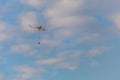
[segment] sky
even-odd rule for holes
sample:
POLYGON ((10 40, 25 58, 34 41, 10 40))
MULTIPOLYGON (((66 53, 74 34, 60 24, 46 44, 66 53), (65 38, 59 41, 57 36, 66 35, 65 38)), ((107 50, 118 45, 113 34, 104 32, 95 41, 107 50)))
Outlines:
POLYGON ((0 0, 0 80, 119 80, 120 69, 120 57, 119 59, 120 53, 120 22, 120 0, 0 0), (37 27, 35 26, 44 26, 46 30, 44 31, 37 31, 29 26, 37 27), (40 45, 36 44, 40 41, 40 45))

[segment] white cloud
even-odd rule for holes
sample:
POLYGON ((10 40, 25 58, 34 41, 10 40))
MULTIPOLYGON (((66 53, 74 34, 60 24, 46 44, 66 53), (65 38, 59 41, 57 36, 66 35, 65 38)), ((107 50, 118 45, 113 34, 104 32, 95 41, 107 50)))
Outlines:
POLYGON ((10 41, 8 40, 12 39, 13 35, 14 34, 10 33, 10 29, 11 30, 9 27, 10 27, 12 26, 10 25, 4 22, 0 22, 0 39, 1 43, 3 41, 10 41), (8 25, 10 26, 8 27, 8 26, 8 25))
POLYGON ((32 45, 26 44, 15 44, 17 45, 12 45, 9 52, 12 54, 15 53, 16 54, 20 54, 30 56, 35 56, 37 52, 37 51, 33 49, 34 48, 30 46, 32 45))
MULTIPOLYGON (((71 49, 76 49, 72 47, 74 46, 69 46, 70 44, 74 44, 78 49, 79 41, 85 41, 85 42, 89 41, 93 41, 95 40, 99 42, 102 36, 98 33, 92 33, 94 34, 89 33, 89 31, 88 29, 88 34, 85 34, 87 33, 81 30, 81 27, 86 27, 83 25, 86 25, 91 28, 92 25, 88 23, 92 22, 96 24, 95 19, 96 20, 93 16, 96 14, 95 16, 97 16, 99 17, 99 14, 97 15, 97 12, 98 11, 99 12, 103 11, 101 10, 99 11, 100 8, 104 9, 105 6, 108 7, 108 4, 104 4, 104 8, 102 5, 102 1, 96 0, 88 1, 89 2, 91 2, 89 6, 89 4, 85 4, 85 1, 88 2, 85 0, 21 0, 22 3, 26 5, 28 5, 37 9, 41 12, 43 11, 44 13, 43 17, 46 19, 46 23, 48 20, 48 27, 46 27, 46 29, 45 35, 49 36, 45 38, 43 34, 42 37, 40 41, 41 42, 39 50, 40 50, 37 55, 43 58, 43 59, 38 60, 35 62, 39 67, 41 66, 58 69, 64 68, 62 69, 68 69, 73 70, 77 69, 80 64, 81 54, 80 50, 62 52, 62 50, 71 49), (85 6, 89 8, 88 11, 84 10, 83 9, 85 6), (41 55, 49 56, 49 58, 44 58, 41 55), (53 30, 50 31, 48 30, 47 29, 52 27, 53 30), (47 7, 42 10, 39 10, 43 7, 47 7), (93 8, 95 8, 99 10, 95 11, 93 8), (47 51, 48 54, 45 54, 44 51, 47 51), (93 3, 95 1, 97 2, 97 4, 93 3), (76 43, 76 36, 77 38, 78 39, 76 43), (69 43, 69 40, 73 41, 69 43), (92 5, 93 7, 91 8, 90 5, 92 5), (44 5, 45 3, 49 5, 44 5), (83 36, 81 36, 81 34, 82 32, 83 36), (64 42, 64 40, 65 38, 66 42, 64 42), (57 53, 52 53, 55 51, 57 53), (42 49, 43 51, 43 52, 41 51, 42 49), (63 46, 66 45, 68 46, 63 46), (82 16, 81 14, 82 12, 82 16), (68 43, 67 41, 68 39, 68 43), (49 49, 48 47, 49 45, 49 49), (50 52, 49 50, 50 48, 50 52)), ((20 23, 22 29, 29 31, 34 30, 28 26, 37 24, 37 18, 40 18, 37 13, 30 11, 32 12, 23 12, 23 13, 19 15, 19 19, 20 23)), ((27 80, 32 79, 33 76, 38 73, 39 70, 30 66, 22 65, 24 66, 19 66, 15 67, 15 69, 18 73, 14 79, 10 79, 13 80, 27 80)), ((22 43, 23 42, 17 43, 15 41, 16 45, 11 45, 10 52, 13 53, 20 53, 30 55, 36 53, 35 48, 34 49, 31 45, 22 43)), ((14 34, 10 34, 6 33, 8 29, 8 27, 11 25, 7 25, 4 23, 0 23, 0 41, 10 40, 8 38, 12 36, 14 34)), ((103 47, 98 47, 96 48, 92 48, 88 53, 89 56, 96 56, 102 53, 108 49, 109 48, 103 47)), ((118 27, 116 28, 120 29, 120 22, 119 24, 120 18, 120 13, 116 14, 112 17, 114 24, 118 27)), ((13 38, 18 40, 18 37, 24 42, 24 41, 29 39, 25 39, 26 37, 16 36, 16 38, 13 38)), ((96 65, 97 63, 94 61, 93 60, 92 65, 96 65)), ((3 78, 3 74, 0 74, 0 80, 3 78)), ((16 28, 16 31, 18 31, 18 28, 16 28)), ((113 2, 115 0, 110 0, 113 2)), ((104 1, 106 2, 107 1, 108 3, 108 0, 104 1)), ((13 28, 10 27, 12 30, 13 28)), ((97 27, 96 25, 94 26, 97 27)))
POLYGON ((61 61, 60 59, 54 58, 51 58, 43 60, 38 60, 36 63, 40 65, 45 65, 54 64, 61 61))
POLYGON ((44 38, 40 41, 42 45, 43 44, 45 46, 49 46, 53 47, 56 46, 61 45, 61 41, 59 40, 52 39, 46 38, 48 39, 44 38))
POLYGON ((22 42, 18 42, 18 43, 10 46, 9 53, 10 55, 15 54, 19 54, 25 56, 29 57, 27 56, 31 57, 30 56, 34 58, 35 57, 39 56, 41 54, 37 54, 39 53, 39 50, 38 49, 34 49, 36 48, 34 47, 39 48, 38 44, 34 44, 36 45, 32 44, 32 45, 22 42))
POLYGON ((53 37, 58 40, 61 40, 66 39, 70 37, 73 37, 75 32, 75 30, 74 29, 62 28, 60 29, 58 29, 54 32, 53 37), (56 33, 56 34, 55 35, 55 33, 56 33))
POLYGON ((0 80, 3 80, 4 76, 1 72, 0 75, 0 80))
POLYGON ((83 43, 84 41, 84 43, 94 41, 94 42, 99 41, 99 43, 102 38, 102 35, 98 33, 85 33, 87 34, 83 34, 78 38, 75 40, 79 43, 83 43))
POLYGON ((41 73, 47 72, 46 71, 46 70, 42 68, 35 67, 27 65, 23 65, 25 64, 21 65, 17 65, 13 66, 12 70, 14 70, 15 74, 10 75, 12 76, 7 77, 7 80, 33 80, 33 79, 37 80, 41 79, 42 80, 41 73))
POLYGON ((45 10, 44 14, 48 21, 51 26, 58 26, 62 27, 65 26, 63 27, 67 26, 71 27, 69 26, 74 26, 74 27, 81 23, 82 21, 83 23, 85 19, 83 19, 83 18, 78 16, 74 16, 74 13, 79 10, 80 10, 81 7, 83 7, 84 1, 82 0, 58 0, 60 1, 56 1, 56 3, 55 3, 51 6, 45 10))
POLYGON ((25 44, 21 44, 19 45, 14 45, 11 49, 11 51, 16 52, 23 51, 21 52, 25 51, 24 52, 31 50, 31 47, 29 45, 25 44))
POLYGON ((116 28, 120 30, 120 13, 115 13, 117 14, 113 14, 110 18, 113 23, 116 27, 116 28))
POLYGON ((56 18, 59 17, 69 16, 78 10, 83 7, 84 3, 84 1, 82 0, 57 0, 59 1, 55 1, 57 2, 55 3, 46 10, 45 15, 49 18, 54 18, 52 17, 56 18))
POLYGON ((90 66, 95 67, 99 66, 100 64, 95 60, 90 60, 91 62, 90 61, 90 66))
POLYGON ((12 79, 19 80, 28 80, 34 78, 36 78, 37 77, 39 73, 43 72, 44 71, 36 68, 34 68, 30 66, 24 65, 20 65, 22 66, 15 66, 14 69, 17 73, 15 77, 12 79))
POLYGON ((41 5, 43 1, 41 0, 21 0, 21 3, 26 4, 33 7, 37 8, 38 7, 41 5))
POLYGON ((0 41, 3 41, 8 39, 8 35, 3 33, 0 33, 0 41))
POLYGON ((0 32, 6 30, 6 28, 7 24, 3 22, 0 22, 0 32))
POLYGON ((25 5, 35 9, 39 11, 39 10, 43 10, 44 8, 44 10, 52 5, 56 2, 59 2, 55 0, 20 0, 20 4, 21 3, 25 5))
POLYGON ((74 27, 74 28, 79 25, 79 28, 81 24, 81 26, 87 22, 89 22, 90 21, 91 23, 91 19, 93 22, 93 18, 89 17, 79 16, 61 16, 63 17, 59 17, 55 18, 57 17, 52 17, 49 22, 49 23, 51 26, 60 27, 66 27, 71 28, 69 27, 74 27))
POLYGON ((99 55, 106 51, 110 49, 110 47, 106 47, 104 46, 102 47, 96 47, 91 49, 88 53, 89 56, 91 57, 99 55))
POLYGON ((49 66, 53 66, 50 68, 57 68, 58 69, 62 68, 65 69, 63 68, 67 69, 74 70, 79 66, 80 62, 79 63, 80 55, 81 53, 78 51, 68 51, 66 52, 67 51, 60 53, 54 57, 46 59, 41 59, 36 61, 35 63, 38 65, 43 66, 41 65, 46 66, 44 65, 49 66))
POLYGON ((37 18, 36 13, 32 12, 25 12, 21 14, 20 13, 19 19, 21 27, 25 30, 29 31, 30 30, 34 30, 30 28, 30 24, 32 26, 37 24, 37 18))

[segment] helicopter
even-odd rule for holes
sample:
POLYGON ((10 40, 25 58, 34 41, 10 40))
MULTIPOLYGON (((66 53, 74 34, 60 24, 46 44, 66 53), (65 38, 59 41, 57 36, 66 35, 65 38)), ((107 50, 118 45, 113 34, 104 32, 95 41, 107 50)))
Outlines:
MULTIPOLYGON (((39 31, 45 31, 45 28, 43 26, 39 26, 33 27, 30 25, 30 27, 35 29, 39 31)), ((37 44, 40 44, 40 42, 39 40, 37 44)))
POLYGON ((38 26, 34 27, 30 26, 30 27, 35 29, 39 31, 42 31, 40 30, 45 31, 45 28, 42 26, 38 26))

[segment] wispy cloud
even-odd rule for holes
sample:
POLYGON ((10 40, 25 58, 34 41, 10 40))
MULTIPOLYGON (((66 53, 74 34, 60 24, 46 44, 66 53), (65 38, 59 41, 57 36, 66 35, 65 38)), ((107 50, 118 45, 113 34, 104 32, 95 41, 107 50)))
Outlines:
POLYGON ((20 14, 18 18, 22 29, 29 31, 30 30, 34 30, 30 28, 30 24, 31 26, 37 24, 37 17, 35 12, 22 12, 24 13, 20 14))
POLYGON ((0 80, 4 80, 4 76, 1 72, 0 75, 0 80))
POLYGON ((104 47, 106 46, 100 47, 101 46, 97 47, 96 47, 92 49, 88 52, 89 56, 96 56, 101 54, 106 51, 110 49, 110 47, 104 47))
POLYGON ((17 73, 15 76, 14 78, 13 76, 13 80, 22 80, 20 79, 24 80, 35 79, 33 78, 39 77, 40 78, 39 72, 40 73, 45 71, 43 70, 39 70, 41 69, 34 68, 30 66, 25 65, 21 65, 19 66, 15 66, 14 69, 17 73), (39 76, 38 77, 38 75, 39 75, 39 76))
POLYGON ((32 46, 28 44, 18 44, 11 46, 10 51, 13 55, 14 53, 17 54, 21 54, 29 56, 37 55, 35 54, 38 53, 36 50, 34 50, 32 46))
POLYGON ((56 1, 57 2, 45 10, 44 15, 47 19, 49 24, 52 26, 57 26, 64 27, 62 26, 66 27, 64 26, 70 26, 68 27, 74 26, 74 27, 79 24, 79 23, 84 20, 81 20, 84 18, 80 19, 82 18, 78 16, 74 16, 74 12, 75 12, 81 8, 84 3, 84 1, 82 0, 74 0, 76 1, 72 0, 68 0, 70 1, 64 0, 59 0, 58 2, 56 1))
POLYGON ((4 22, 0 22, 0 41, 5 41, 11 38, 12 34, 11 36, 7 34, 10 34, 6 32, 10 30, 7 28, 8 24, 4 22))
POLYGON ((112 15, 111 16, 110 18, 117 30, 118 29, 119 31, 120 27, 120 13, 116 13, 112 15))
POLYGON ((47 0, 42 1, 44 0, 20 0, 20 2, 24 4, 32 7, 36 8, 40 7, 39 8, 43 6, 46 1, 47 0))
POLYGON ((42 59, 36 61, 35 63, 38 65, 43 66, 47 65, 45 66, 51 66, 52 69, 52 67, 55 68, 59 68, 57 69, 61 68, 65 69, 63 68, 67 69, 74 70, 79 66, 80 62, 78 61, 80 61, 80 57, 81 53, 78 51, 67 51, 60 53, 54 57, 48 58, 49 59, 44 59, 40 60, 42 59))
POLYGON ((102 41, 102 37, 103 37, 101 34, 97 33, 83 33, 85 34, 81 34, 80 37, 79 36, 76 40, 76 42, 80 43, 93 42, 98 42, 102 41))
POLYGON ((16 52, 21 52, 19 51, 25 52, 31 50, 30 46, 25 44, 22 45, 21 43, 20 45, 16 45, 11 48, 11 51, 16 52))
MULTIPOLYGON (((3 49, 3 46, 6 46, 6 49, 10 51, 6 52, 11 54, 7 55, 7 56, 17 54, 25 55, 29 55, 26 57, 30 57, 31 61, 34 57, 34 60, 31 62, 29 62, 30 66, 26 65, 19 65, 15 66, 13 72, 14 70, 17 74, 13 76, 14 77, 10 80, 28 80, 36 77, 36 75, 40 75, 40 73, 45 72, 44 69, 48 71, 51 69, 59 70, 60 69, 64 69, 75 70, 80 67, 79 66, 81 63, 82 56, 83 56, 81 52, 82 51, 87 53, 87 58, 92 58, 101 54, 110 49, 110 47, 105 47, 104 40, 104 39, 109 38, 107 37, 112 35, 108 34, 105 33, 109 30, 109 24, 111 21, 113 25, 110 25, 114 28, 117 28, 114 30, 120 29, 120 25, 119 21, 120 21, 119 5, 120 1, 116 0, 109 0, 111 1, 105 0, 90 0, 92 1, 84 0, 49 0, 18 0, 22 3, 18 4, 22 6, 24 5, 25 6, 24 10, 18 11, 15 15, 18 15, 16 19, 17 23, 17 25, 13 26, 13 24, 8 24, 8 21, 0 22, 0 42, 1 46, 0 48, 3 49), (33 29, 28 26, 32 25, 36 26, 36 24, 40 24, 41 23, 37 23, 40 22, 45 25, 46 30, 44 33, 36 34, 35 35, 31 33, 33 29), (41 44, 40 45, 34 44, 35 39, 35 43, 40 40, 41 44), (36 35, 40 35, 40 39, 36 39, 36 35), (33 43, 28 42, 33 39, 33 43), (8 43, 3 43, 4 41, 8 41, 8 43), (44 18, 45 19, 41 22, 42 18, 44 18), (27 33, 26 31, 31 32, 27 34, 25 33, 27 33), (92 45, 88 45, 92 43, 90 42, 94 43, 92 45), (87 47, 83 44, 86 43, 87 47), (37 69, 36 67, 32 66, 37 66, 37 69), (32 56, 32 59, 31 58, 30 56, 32 56), (103 39, 103 44, 102 42, 103 39)), ((96 65, 98 61, 94 60, 91 60, 91 65, 96 65)), ((0 79, 4 78, 4 76, 1 72, 0 77, 0 79)), ((0 61, 1 61, 5 59, 1 58, 0 61)), ((111 33, 110 30, 109 33, 111 33)))

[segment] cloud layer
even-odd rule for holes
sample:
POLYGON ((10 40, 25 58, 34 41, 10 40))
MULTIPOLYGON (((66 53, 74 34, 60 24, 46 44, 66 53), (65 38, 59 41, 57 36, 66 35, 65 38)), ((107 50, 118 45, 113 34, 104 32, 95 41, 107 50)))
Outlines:
MULTIPOLYGON (((37 80, 42 79, 41 75, 45 73, 48 74, 50 69, 55 70, 59 72, 59 70, 64 69, 74 71, 79 68, 79 67, 82 63, 81 62, 83 57, 85 56, 89 59, 101 55, 111 48, 111 46, 106 45, 109 41, 109 36, 113 36, 115 31, 119 31, 120 27, 120 15, 118 7, 120 7, 118 3, 120 3, 120 1, 116 0, 109 0, 111 1, 105 0, 106 1, 100 0, 90 0, 92 1, 84 0, 49 0, 51 1, 45 0, 20 0, 16 3, 20 5, 18 6, 24 8, 19 11, 14 12, 15 18, 16 24, 12 24, 12 19, 8 20, 8 22, 1 19, 0 20, 0 40, 1 48, 0 46, 1 53, 6 53, 0 55, 2 57, 6 57, 5 61, 9 63, 12 58, 14 58, 10 56, 20 56, 21 60, 21 62, 14 61, 14 62, 10 64, 15 64, 12 66, 10 66, 11 70, 17 74, 10 76, 8 80, 31 80, 34 78, 37 80), (41 22, 43 26, 45 26, 46 30, 45 32, 41 32, 33 30, 30 26, 31 25, 32 26, 41 25, 41 22), (29 64, 22 64, 22 59, 27 61, 25 62, 29 64), (39 40, 41 43, 40 45, 36 45, 39 40), (111 33, 111 29, 115 30, 111 33), (30 61, 26 60, 30 58, 30 61)), ((4 80, 5 75, 1 71, 0 76, 0 80, 4 80)), ((98 62, 96 61, 90 63, 95 64, 98 62)), ((8 15, 13 15, 12 13, 8 15)), ((89 65, 89 60, 88 63, 89 65)))

